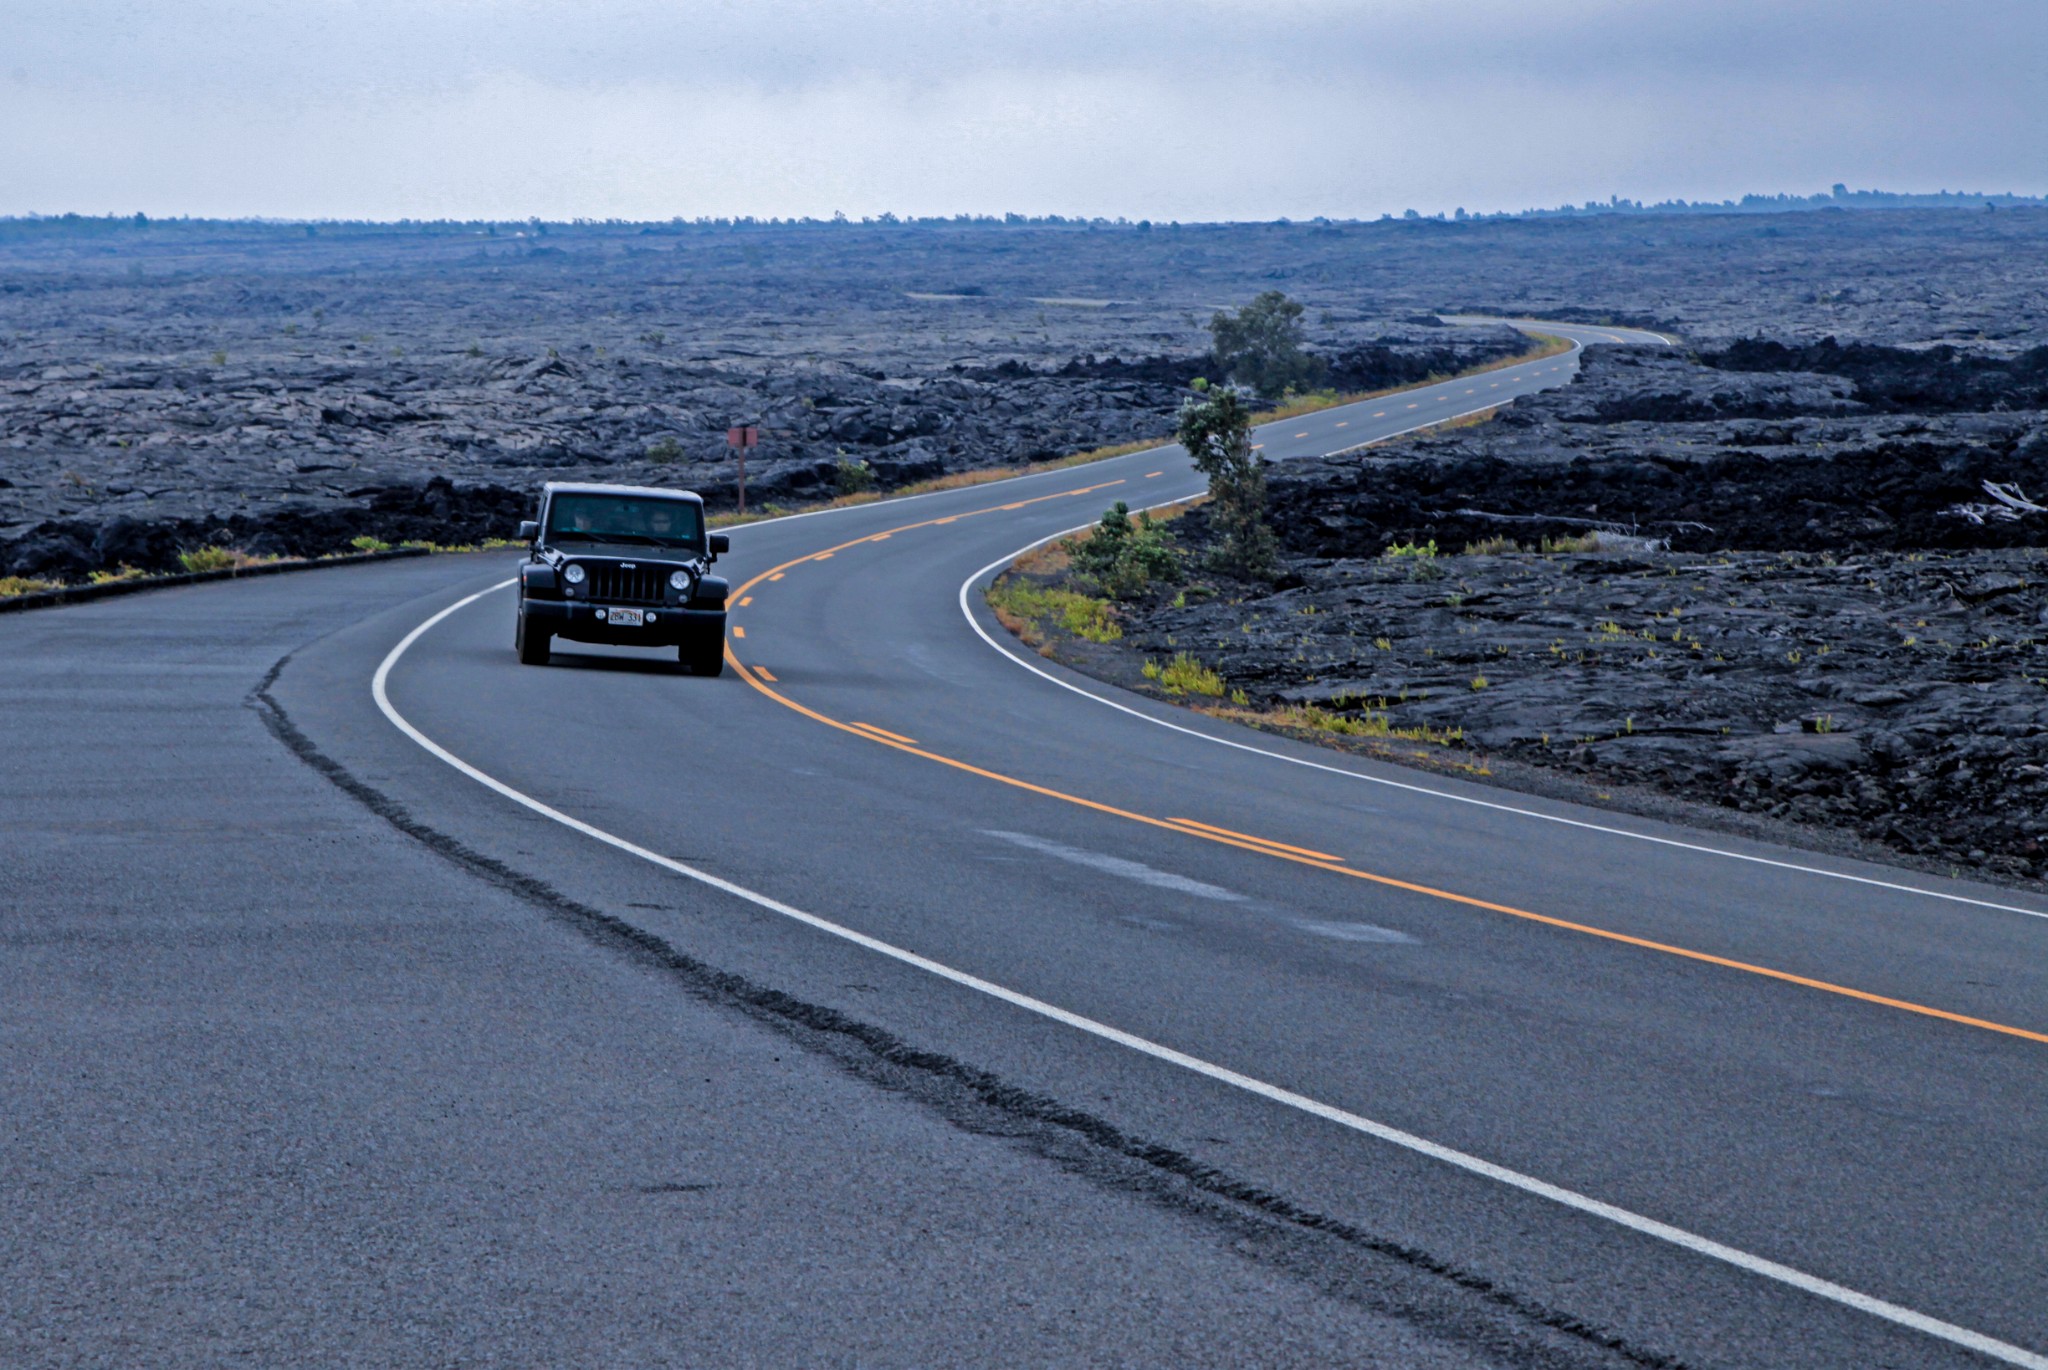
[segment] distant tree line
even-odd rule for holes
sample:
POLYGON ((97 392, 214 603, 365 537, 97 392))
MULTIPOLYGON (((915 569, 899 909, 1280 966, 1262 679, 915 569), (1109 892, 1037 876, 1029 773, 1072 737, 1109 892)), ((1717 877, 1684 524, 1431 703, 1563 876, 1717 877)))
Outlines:
MULTIPOLYGON (((865 217, 681 216, 659 221, 578 218, 567 220, 395 220, 153 219, 143 214, 94 216, 80 214, 0 216, 0 236, 111 232, 150 228, 332 228, 358 231, 445 233, 504 232, 539 236, 555 230, 589 229, 651 233, 777 229, 909 228, 1034 229, 1137 232, 1253 226, 1288 227, 1360 226, 1369 220, 1324 218, 1184 224, 1122 217, 964 213, 947 216, 901 216, 886 212, 865 217)), ((1603 201, 1488 213, 1471 213, 1461 207, 1450 213, 1424 214, 1414 209, 1380 215, 1378 221, 1458 222, 1617 215, 1750 214, 1901 208, 1980 209, 2048 207, 2048 198, 2004 193, 1946 191, 1919 193, 1850 189, 1838 183, 1828 192, 1810 195, 1757 193, 1720 201, 1666 200, 1652 203, 1615 196, 1603 201)))

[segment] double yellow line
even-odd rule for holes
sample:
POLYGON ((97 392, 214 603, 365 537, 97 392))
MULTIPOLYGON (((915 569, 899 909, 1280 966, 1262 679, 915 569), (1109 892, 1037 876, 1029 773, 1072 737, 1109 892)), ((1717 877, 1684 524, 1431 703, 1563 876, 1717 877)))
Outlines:
MULTIPOLYGON (((773 687, 774 675, 740 660, 729 642, 725 657, 745 683, 773 701, 819 723, 876 744, 1003 785, 1121 819, 1390 888, 1616 943, 1790 984, 1883 1007, 2047 1045, 2048 1033, 2035 1031, 1528 910, 1354 867, 1335 855, 1237 832, 1183 817, 1156 817, 1030 782, 930 750, 905 737, 869 724, 838 720, 794 700, 773 687)), ((787 561, 760 573, 740 586, 736 596, 745 604, 756 586, 782 580, 790 569, 868 543, 884 541, 897 534, 1049 501, 1084 496, 1125 483, 1119 479, 1020 501, 902 525, 787 561)))

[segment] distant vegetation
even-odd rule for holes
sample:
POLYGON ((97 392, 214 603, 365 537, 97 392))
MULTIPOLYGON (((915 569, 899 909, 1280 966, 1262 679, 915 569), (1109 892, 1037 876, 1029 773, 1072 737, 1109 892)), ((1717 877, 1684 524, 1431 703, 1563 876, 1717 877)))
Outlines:
MULTIPOLYGON (((548 233, 581 229, 612 229, 654 234, 696 231, 788 228, 836 231, 861 227, 893 229, 958 228, 986 229, 1053 228, 1089 231, 1118 230, 1138 232, 1206 226, 1121 217, 965 213, 948 216, 906 217, 887 212, 867 217, 698 217, 649 222, 621 220, 322 220, 318 221, 153 219, 144 214, 93 216, 76 214, 0 216, 0 239, 76 234, 100 235, 140 231, 216 230, 223 224, 238 224, 258 230, 312 234, 324 229, 374 233, 545 237, 548 233)), ((1928 193, 1854 190, 1840 184, 1818 194, 1751 194, 1720 201, 1669 200, 1652 203, 1617 196, 1555 207, 1473 214, 1464 210, 1428 215, 1409 209, 1397 219, 1446 221, 1583 216, 1813 212, 1832 209, 1984 209, 2048 206, 2048 197, 1986 192, 1942 191, 1928 193)), ((1319 216, 1299 223, 1312 226, 1367 222, 1319 216)), ((1389 213, 1377 216, 1383 222, 1398 218, 1389 213)))

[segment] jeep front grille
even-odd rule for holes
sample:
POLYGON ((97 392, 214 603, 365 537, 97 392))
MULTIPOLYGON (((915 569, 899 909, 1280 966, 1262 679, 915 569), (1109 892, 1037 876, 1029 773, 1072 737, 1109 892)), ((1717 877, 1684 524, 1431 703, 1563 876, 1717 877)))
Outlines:
POLYGON ((610 564, 584 563, 589 577, 589 596, 592 602, 602 604, 662 604, 668 568, 626 568, 610 564))

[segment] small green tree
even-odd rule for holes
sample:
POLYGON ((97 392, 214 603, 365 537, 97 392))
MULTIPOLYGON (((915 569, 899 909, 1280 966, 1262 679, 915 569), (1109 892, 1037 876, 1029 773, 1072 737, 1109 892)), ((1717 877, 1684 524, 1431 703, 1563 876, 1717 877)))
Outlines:
POLYGON ((1320 360, 1302 351, 1304 306, 1279 291, 1265 291, 1235 314, 1217 311, 1210 323, 1213 358, 1226 377, 1255 389, 1265 398, 1274 398, 1291 389, 1306 391, 1322 380, 1326 369, 1320 360))
POLYGON ((1212 520, 1223 538, 1217 559, 1225 568, 1250 577, 1267 577, 1275 570, 1277 544, 1265 520, 1266 484, 1260 460, 1250 443, 1250 412, 1241 393, 1232 387, 1211 387, 1198 381, 1196 394, 1186 399, 1179 412, 1176 437, 1209 481, 1212 520))

